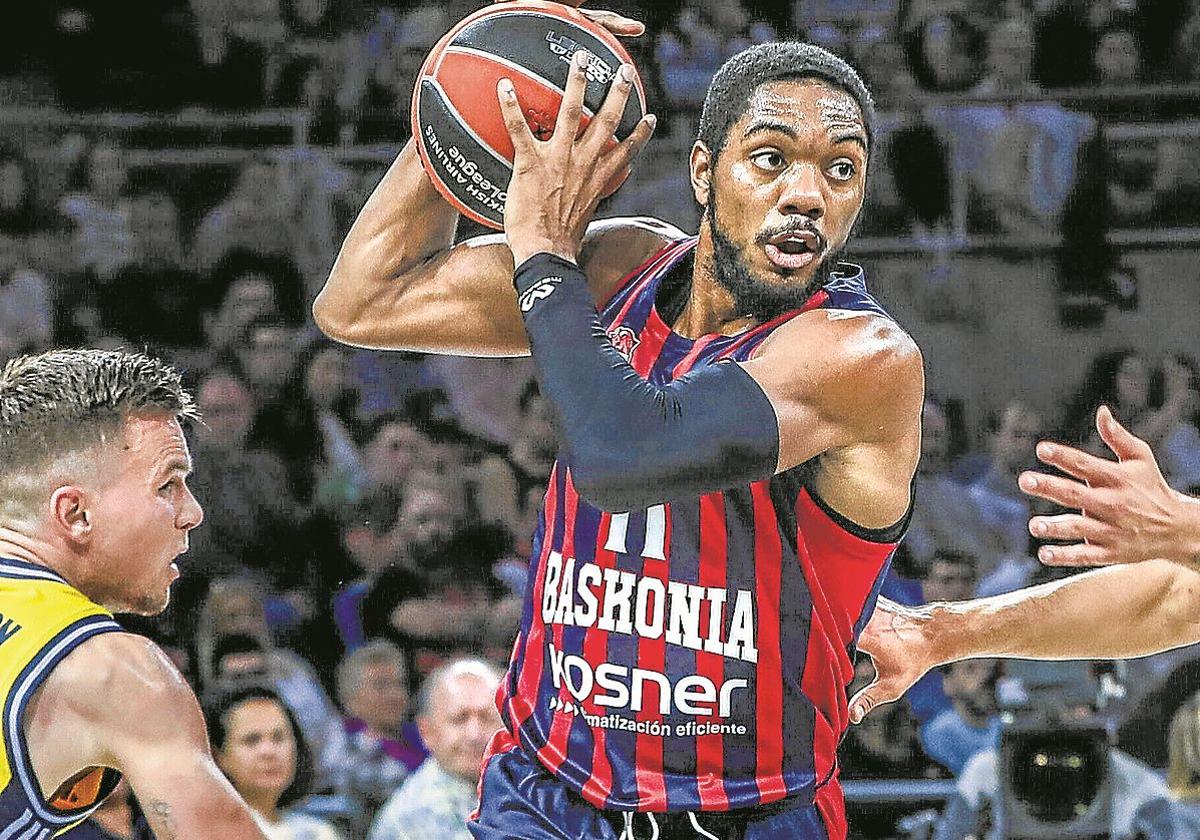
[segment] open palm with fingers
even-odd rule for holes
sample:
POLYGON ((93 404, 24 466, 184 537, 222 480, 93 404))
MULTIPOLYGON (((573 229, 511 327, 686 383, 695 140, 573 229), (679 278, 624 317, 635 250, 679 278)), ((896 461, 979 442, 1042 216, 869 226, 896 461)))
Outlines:
POLYGON ((1038 557, 1045 564, 1059 566, 1104 566, 1163 558, 1200 567, 1200 502, 1171 489, 1164 478, 1150 446, 1123 427, 1105 405, 1097 411, 1097 427, 1101 438, 1119 460, 1108 460, 1062 444, 1043 442, 1036 447, 1040 461, 1063 472, 1066 476, 1027 472, 1020 477, 1019 486, 1027 493, 1078 511, 1052 516, 1036 516, 1029 521, 1030 532, 1040 539, 1072 541, 1066 545, 1041 546, 1038 557))
POLYGON ((650 138, 656 121, 653 115, 645 115, 626 139, 615 143, 615 134, 633 85, 634 71, 631 65, 622 65, 600 109, 582 131, 588 54, 581 50, 575 52, 553 134, 543 142, 534 137, 510 79, 502 79, 498 86, 499 101, 507 129, 514 146, 513 174, 507 190, 504 218, 505 235, 517 266, 536 253, 550 253, 575 261, 586 229, 608 184, 625 169, 650 138))

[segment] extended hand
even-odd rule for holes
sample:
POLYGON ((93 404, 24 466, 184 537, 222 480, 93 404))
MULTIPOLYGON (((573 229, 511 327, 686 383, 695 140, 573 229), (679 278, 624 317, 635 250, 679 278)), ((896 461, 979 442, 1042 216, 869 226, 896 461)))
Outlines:
POLYGON ((1078 541, 1070 545, 1041 546, 1038 556, 1044 564, 1058 566, 1103 566, 1163 558, 1196 566, 1200 565, 1200 503, 1171 489, 1165 480, 1149 445, 1124 428, 1105 405, 1098 410, 1096 424, 1101 437, 1119 460, 1110 461, 1061 444, 1044 442, 1037 446, 1038 459, 1074 478, 1027 472, 1022 474, 1018 483, 1025 492, 1081 512, 1031 518, 1029 530, 1037 538, 1078 541))
POLYGON ((517 266, 536 253, 548 252, 575 261, 586 229, 607 184, 625 168, 651 137, 656 118, 648 113, 625 140, 613 145, 613 138, 632 88, 633 68, 623 64, 600 110, 580 135, 588 54, 581 50, 574 54, 564 95, 552 136, 544 142, 534 138, 510 80, 502 79, 498 86, 499 103, 515 150, 512 178, 508 186, 504 218, 505 235, 517 266))
MULTIPOLYGON (((646 27, 639 21, 625 17, 614 12, 603 10, 580 9, 580 12, 593 21, 603 26, 615 35, 626 37, 636 37, 644 33, 646 27)), ((587 0, 557 0, 563 4, 577 8, 581 6, 587 0)), ((493 0, 497 3, 510 2, 513 0, 493 0)))
POLYGON ((926 631, 930 618, 927 610, 902 606, 881 597, 858 642, 858 648, 869 655, 875 667, 876 675, 871 683, 858 691, 849 703, 850 722, 857 724, 876 707, 897 700, 929 670, 937 665, 926 631))

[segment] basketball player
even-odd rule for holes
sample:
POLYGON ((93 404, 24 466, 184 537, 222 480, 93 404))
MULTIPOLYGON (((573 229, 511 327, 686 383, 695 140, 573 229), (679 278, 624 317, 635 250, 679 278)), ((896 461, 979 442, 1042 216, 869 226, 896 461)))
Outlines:
POLYGON ((632 86, 623 68, 602 108, 577 140, 586 58, 575 55, 554 136, 543 143, 531 137, 510 85, 497 91, 517 153, 505 214, 506 233, 453 244, 457 213, 440 198, 409 143, 364 206, 314 307, 316 321, 333 339, 364 346, 483 356, 533 352, 542 392, 557 409, 562 441, 534 538, 527 604, 499 704, 505 726, 488 750, 474 835, 479 838, 844 838, 847 834, 834 750, 848 722, 846 688, 853 674, 851 654, 910 510, 910 485, 918 455, 924 371, 917 347, 867 292, 861 268, 837 261, 862 208, 875 125, 873 103, 859 76, 839 58, 809 44, 781 43, 750 48, 729 61, 713 79, 689 163, 694 196, 706 211, 698 238, 652 218, 590 221, 603 188, 648 140, 655 120, 648 116, 625 142, 605 150, 632 86))
POLYGON ((266 840, 211 758, 201 711, 192 692, 162 651, 146 638, 123 632, 111 613, 157 614, 167 606, 171 584, 179 574, 173 560, 187 549, 188 532, 202 522, 202 511, 184 482, 192 466, 179 419, 195 416, 193 404, 173 369, 144 355, 74 349, 12 360, 0 373, 0 693, 4 697, 0 760, 0 839, 47 840, 83 821, 125 775, 158 838, 266 840))
POLYGON ((1200 502, 1168 487, 1148 445, 1120 425, 1105 406, 1097 412, 1097 431, 1119 461, 1106 460, 1058 443, 1041 442, 1036 450, 1041 460, 1075 478, 1026 471, 1019 484, 1027 492, 1081 512, 1032 518, 1029 531, 1040 539, 1071 540, 1073 544, 1041 546, 1038 558, 1050 565, 1089 565, 1110 566, 1051 583, 985 599, 908 608, 882 599, 858 644, 874 661, 878 676, 851 701, 851 718, 855 723, 877 706, 897 699, 932 667, 961 659, 997 657, 1039 659, 1121 659, 1138 657, 1200 642, 1200 502))

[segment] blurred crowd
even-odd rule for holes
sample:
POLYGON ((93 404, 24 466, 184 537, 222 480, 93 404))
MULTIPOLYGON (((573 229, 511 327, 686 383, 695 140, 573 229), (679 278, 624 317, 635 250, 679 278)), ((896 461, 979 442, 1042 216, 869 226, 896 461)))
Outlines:
MULTIPOLYGON (((491 700, 520 616, 527 554, 555 446, 552 412, 538 392, 528 360, 472 360, 353 350, 321 339, 306 314, 343 234, 380 172, 381 158, 344 153, 404 141, 411 84, 430 45, 481 0, 386 5, 365 0, 57 0, 14 6, 0 35, 0 359, 57 345, 146 347, 180 365, 206 419, 190 431, 197 469, 191 484, 210 515, 194 536, 170 609, 159 620, 130 622, 163 644, 204 698, 220 765, 278 838, 463 838, 485 735, 499 724, 491 700), (293 108, 307 116, 306 145, 237 131, 186 133, 187 117, 293 108), (174 114, 184 121, 168 131, 42 120, 46 108, 74 114, 111 111, 174 114)), ((1085 255, 1063 287, 1103 294, 1103 235, 1109 226, 1197 225, 1200 170, 1194 135, 1105 142, 1099 126, 1115 119, 1142 125, 1200 117, 1200 98, 1121 98, 1134 85, 1164 92, 1200 81, 1200 4, 1192 0, 1007 0, 798 0, 790 5, 711 0, 648 4, 619 0, 610 7, 647 20, 650 32, 632 48, 661 127, 635 176, 603 212, 659 215, 694 231, 697 215, 683 165, 709 78, 725 59, 749 43, 803 36, 849 57, 866 75, 885 114, 863 233, 937 238, 951 233, 957 190, 971 231, 1019 237, 1061 230, 1065 245, 1085 255)), ((1000 593, 1047 578, 1024 526, 1031 508, 1014 483, 1043 434, 1097 447, 1089 419, 1103 401, 1153 445, 1174 486, 1200 492, 1200 369, 1190 356, 1150 359, 1125 350, 1099 356, 1055 417, 1010 401, 980 430, 967 428, 956 399, 929 398, 914 520, 884 593, 908 603, 1000 593)), ((960 797, 938 822, 939 837, 968 836, 995 785, 1001 715, 1029 705, 1046 676, 995 663, 966 662, 929 676, 909 698, 851 729, 840 754, 847 778, 958 778, 960 797)), ((1200 666, 1189 651, 1108 668, 1088 667, 1052 675, 1077 720, 1100 716, 1117 736, 1120 769, 1130 780, 1129 831, 1164 798, 1200 798, 1200 666), (1144 768, 1171 766, 1168 781, 1144 768)), ((92 826, 98 838, 137 837, 136 802, 114 796, 92 826)))

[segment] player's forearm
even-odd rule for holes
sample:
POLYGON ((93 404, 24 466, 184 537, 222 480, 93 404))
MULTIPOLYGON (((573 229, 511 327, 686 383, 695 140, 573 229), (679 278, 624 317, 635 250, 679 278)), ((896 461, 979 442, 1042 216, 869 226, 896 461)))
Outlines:
POLYGON ((369 330, 371 320, 395 318, 396 285, 403 277, 452 244, 459 215, 438 193, 422 168, 415 148, 410 140, 396 158, 363 207, 345 239, 325 285, 313 305, 314 318, 323 331, 337 339, 353 342, 355 334, 369 330))
POLYGON ((602 329, 582 271, 562 258, 540 253, 518 268, 516 275, 520 304, 543 395, 554 405, 560 420, 576 488, 583 498, 605 511, 627 511, 763 479, 774 473, 779 449, 778 426, 773 407, 760 386, 736 364, 706 365, 663 386, 647 381, 616 351, 602 329))
POLYGON ((1179 492, 1178 497, 1179 501, 1177 521, 1178 525, 1169 544, 1170 551, 1166 554, 1166 558, 1196 569, 1200 569, 1200 500, 1179 492))
POLYGON ((989 598, 963 602, 933 604, 928 607, 925 631, 938 664, 969 658, 1001 657, 1039 659, 1115 659, 1139 657, 1200 641, 1200 572, 1161 559, 1132 566, 1111 567, 1083 573, 1066 579, 989 598))

